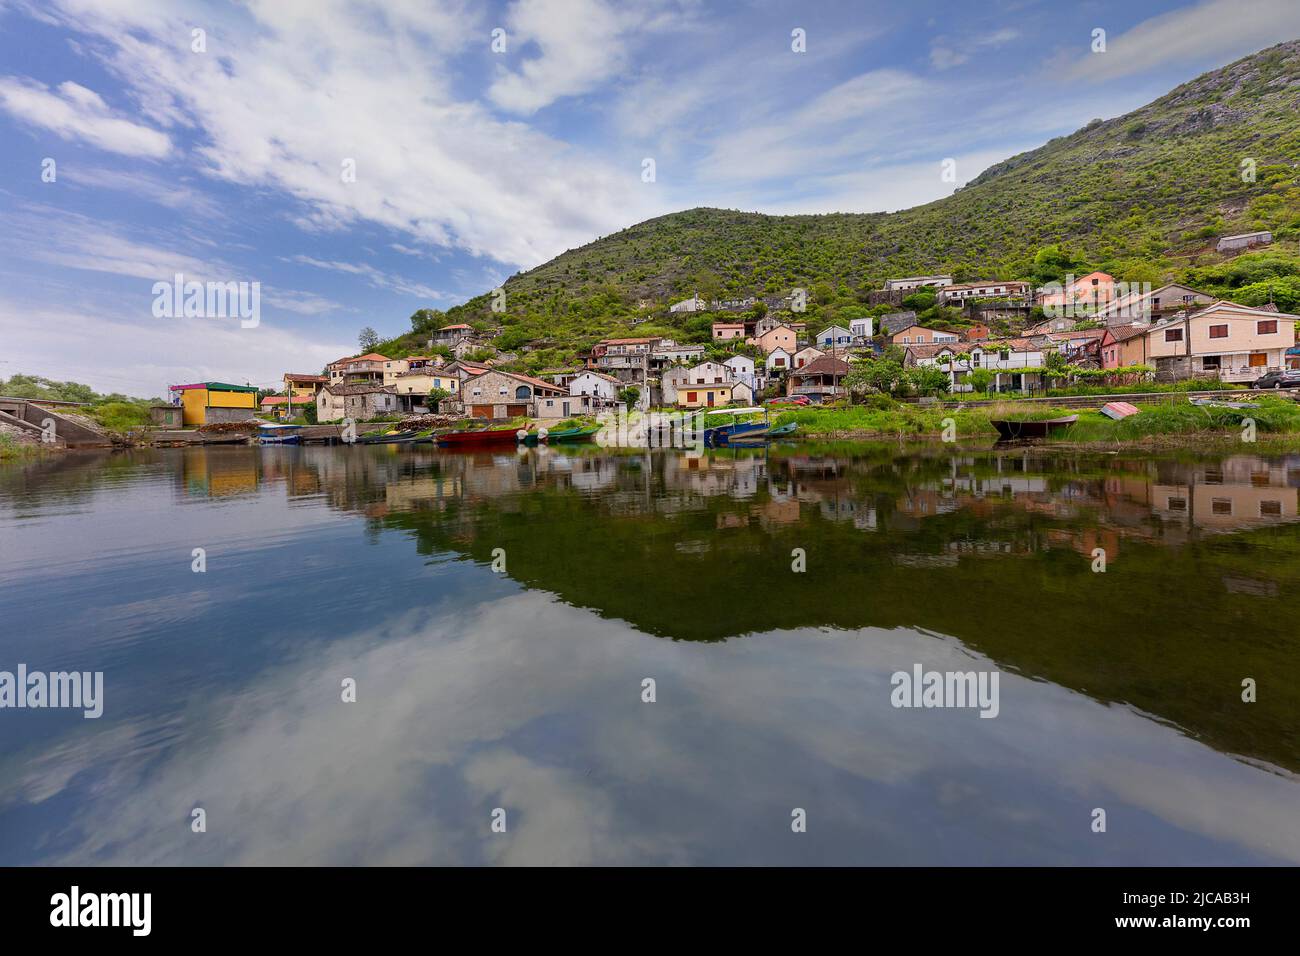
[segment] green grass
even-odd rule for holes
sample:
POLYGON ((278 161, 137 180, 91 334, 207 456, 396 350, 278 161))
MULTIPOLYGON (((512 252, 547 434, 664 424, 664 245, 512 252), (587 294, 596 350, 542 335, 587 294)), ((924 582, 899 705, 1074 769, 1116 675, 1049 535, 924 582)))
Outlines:
POLYGON ((0 460, 20 460, 38 457, 47 451, 44 447, 35 443, 18 442, 11 434, 0 434, 0 460))
POLYGON ((151 421, 148 402, 106 402, 95 406, 88 410, 88 415, 109 431, 122 434, 134 429, 149 425, 151 421))
POLYGON ((800 435, 808 437, 941 437, 947 419, 952 419, 958 439, 997 435, 992 419, 1011 418, 1027 421, 1055 418, 1073 414, 1079 417, 1075 425, 1055 438, 1069 443, 1123 443, 1163 437, 1194 437, 1214 434, 1240 440, 1246 418, 1254 420, 1256 433, 1263 436, 1300 436, 1300 405, 1285 399, 1265 398, 1257 401, 1258 408, 1241 410, 1196 406, 1189 403, 1170 403, 1141 406, 1138 414, 1116 422, 1095 411, 1080 411, 1038 404, 1007 402, 977 408, 956 410, 907 405, 888 408, 861 406, 838 408, 811 407, 784 411, 773 418, 773 425, 798 422, 800 435))
POLYGON ((1269 397, 1257 400, 1255 409, 1234 409, 1197 406, 1187 403, 1175 403, 1141 406, 1138 414, 1116 421, 1095 412, 1079 412, 1079 421, 1058 440, 1070 442, 1128 442, 1157 437, 1192 436, 1214 433, 1240 438, 1248 420, 1253 420, 1257 435, 1288 435, 1300 433, 1300 406, 1291 401, 1269 397))

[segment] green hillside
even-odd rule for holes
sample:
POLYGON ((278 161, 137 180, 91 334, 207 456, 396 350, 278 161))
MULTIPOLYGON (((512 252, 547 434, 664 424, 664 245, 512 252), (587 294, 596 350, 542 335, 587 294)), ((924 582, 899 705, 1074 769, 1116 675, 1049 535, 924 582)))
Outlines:
POLYGON ((897 213, 778 216, 700 208, 648 220, 574 250, 507 280, 507 311, 493 314, 486 294, 445 313, 434 312, 412 321, 421 334, 386 344, 397 353, 417 346, 425 329, 454 321, 505 328, 502 347, 537 346, 523 361, 533 370, 560 361, 601 336, 626 331, 639 319, 638 331, 664 332, 699 341, 708 323, 667 316, 666 303, 697 291, 706 298, 783 293, 800 286, 814 293, 813 322, 847 318, 890 276, 943 271, 962 279, 1013 278, 1046 281, 1100 267, 1122 280, 1158 282, 1166 278, 1220 280, 1213 240, 1221 234, 1267 227, 1278 238, 1263 275, 1296 277, 1293 256, 1300 245, 1300 43, 1299 39, 1273 47, 1201 76, 1128 115, 1087 126, 992 167, 951 196, 897 213), (1253 179, 1243 175, 1245 160, 1253 160, 1253 179))

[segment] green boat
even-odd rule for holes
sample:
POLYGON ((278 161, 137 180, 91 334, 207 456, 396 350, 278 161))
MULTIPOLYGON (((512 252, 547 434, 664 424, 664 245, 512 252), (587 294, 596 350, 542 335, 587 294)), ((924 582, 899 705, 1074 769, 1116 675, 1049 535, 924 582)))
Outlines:
POLYGON ((583 426, 550 432, 545 439, 549 443, 570 443, 591 441, 602 426, 594 425, 592 426, 583 426))

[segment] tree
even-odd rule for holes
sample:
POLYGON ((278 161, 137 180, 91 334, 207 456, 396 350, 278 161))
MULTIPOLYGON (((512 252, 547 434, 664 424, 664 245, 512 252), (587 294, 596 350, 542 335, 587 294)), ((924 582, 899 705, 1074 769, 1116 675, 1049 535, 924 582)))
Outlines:
POLYGON ((933 366, 916 366, 906 370, 905 382, 922 395, 931 395, 949 392, 950 380, 947 374, 933 366))
POLYGON ((845 377, 844 385, 852 393, 860 393, 870 390, 893 394, 901 389, 906 377, 905 369, 901 364, 890 359, 883 358, 874 361, 857 363, 854 369, 845 377))
POLYGON ((640 397, 640 391, 637 387, 629 386, 621 390, 618 394, 618 400, 623 403, 630 409, 635 407, 640 397))
POLYGON ((1064 277, 1078 266, 1078 261, 1059 245, 1054 244, 1040 248, 1034 257, 1032 271, 1033 279, 1040 284, 1063 281, 1064 277))
POLYGON ((413 313, 410 318, 412 333, 421 333, 430 332, 441 327, 445 319, 445 315, 441 310, 424 308, 413 313))
POLYGON ((991 370, 982 367, 974 369, 967 374, 966 381, 977 391, 983 393, 987 393, 994 379, 994 374, 991 370))
POLYGON ((358 342, 361 349, 368 352, 376 347, 379 343, 380 339, 376 331, 370 327, 364 327, 360 332, 358 336, 358 342))
POLYGON ((437 388, 432 388, 428 394, 428 407, 435 412, 439 411, 440 402, 452 396, 448 390, 437 388))

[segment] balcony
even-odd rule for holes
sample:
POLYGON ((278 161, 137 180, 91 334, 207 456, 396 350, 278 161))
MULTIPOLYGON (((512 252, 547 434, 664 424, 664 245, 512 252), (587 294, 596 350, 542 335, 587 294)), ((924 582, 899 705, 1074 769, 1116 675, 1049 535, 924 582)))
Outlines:
MULTIPOLYGON (((1229 367, 1225 365, 1217 370, 1218 377, 1222 382, 1237 383, 1250 383, 1262 376, 1267 372, 1280 371, 1284 370, 1282 366, 1275 365, 1261 366, 1237 366, 1229 367)), ((1205 369, 1203 374, 1214 375, 1216 370, 1210 369, 1205 369)))
POLYGON ((790 390, 789 394, 794 395, 818 395, 837 396, 846 394, 846 390, 843 386, 837 385, 805 384, 793 386, 790 390))

